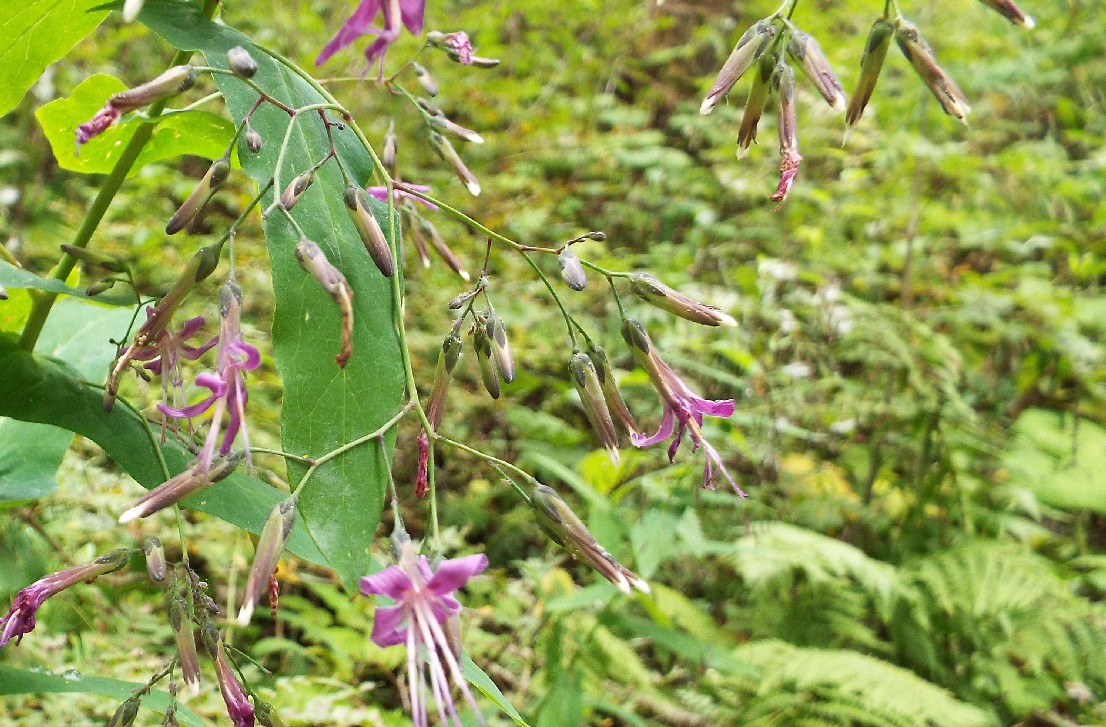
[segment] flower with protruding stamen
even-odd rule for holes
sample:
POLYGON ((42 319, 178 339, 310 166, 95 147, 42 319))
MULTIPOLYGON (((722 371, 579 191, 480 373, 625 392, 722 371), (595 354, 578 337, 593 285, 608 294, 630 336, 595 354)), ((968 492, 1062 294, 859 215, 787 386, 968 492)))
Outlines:
POLYGON ((660 427, 654 435, 635 434, 631 436, 632 445, 641 448, 672 438, 668 453, 669 459, 673 460, 685 433, 689 434, 694 449, 703 448, 705 452, 703 487, 712 490, 716 467, 741 497, 746 496, 726 469, 718 453, 705 438, 702 431, 703 415, 725 418, 733 415, 735 409, 734 400, 707 400, 694 393, 661 358, 641 324, 628 318, 622 324, 622 334, 640 365, 645 369, 664 404, 664 411, 660 427))
POLYGON ((412 715, 415 727, 426 727, 429 722, 428 691, 434 695, 440 724, 447 725, 450 719, 459 727, 461 723, 452 698, 450 681, 459 689, 482 723, 483 717, 461 671, 459 646, 447 633, 447 622, 458 616, 462 607, 453 595, 473 576, 482 572, 488 565, 487 557, 482 554, 444 560, 433 570, 427 557, 417 555, 410 541, 405 539, 399 547, 398 564, 360 579, 360 591, 366 595, 382 595, 394 600, 397 605, 376 608, 371 640, 381 648, 405 643, 407 650, 407 673, 412 715))
MULTIPOLYGON (((143 368, 160 377, 162 389, 162 402, 168 406, 177 406, 183 403, 183 377, 181 365, 182 360, 194 361, 218 343, 218 335, 199 346, 187 345, 186 341, 199 333, 206 321, 201 315, 186 321, 176 334, 164 329, 151 344, 137 348, 132 356, 133 360, 146 362, 143 368), (170 401, 170 390, 172 390, 172 401, 170 401)), ((156 314, 153 306, 147 306, 146 311, 147 320, 152 319, 156 314)))
POLYGON ((116 549, 86 563, 50 574, 19 591, 14 598, 7 614, 0 618, 0 648, 14 638, 18 643, 24 635, 31 632, 36 626, 36 612, 47 599, 74 585, 83 581, 88 581, 123 568, 127 563, 130 551, 123 549, 116 549))
POLYGON ((425 0, 362 0, 338 32, 324 47, 315 60, 316 66, 320 66, 338 51, 346 47, 363 35, 375 35, 376 39, 365 49, 364 56, 370 64, 379 59, 381 78, 383 74, 383 61, 387 50, 399 37, 401 26, 405 26, 414 35, 419 35, 422 31, 424 19, 425 0), (382 12, 384 17, 383 28, 371 25, 382 12))

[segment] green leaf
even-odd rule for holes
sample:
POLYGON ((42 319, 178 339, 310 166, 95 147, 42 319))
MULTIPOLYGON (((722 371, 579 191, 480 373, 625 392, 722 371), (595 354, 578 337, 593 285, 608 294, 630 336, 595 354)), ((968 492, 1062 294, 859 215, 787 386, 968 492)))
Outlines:
MULTIPOLYGON (((77 172, 107 174, 113 170, 127 144, 144 121, 133 114, 126 117, 76 150, 75 135, 78 125, 87 122, 104 104, 108 97, 127 88, 122 81, 106 74, 96 74, 81 82, 68 97, 55 100, 37 109, 35 115, 47 138, 59 165, 64 169, 77 172)), ((128 173, 131 177, 144 165, 186 154, 214 159, 222 155, 234 134, 234 127, 228 120, 210 112, 194 110, 170 115, 157 123, 157 127, 128 173)))
MULTIPOLYGON (((103 411, 102 389, 85 383, 65 364, 32 355, 18 347, 13 337, 0 335, 0 409, 0 415, 24 421, 51 424, 82 435, 95 442, 143 487, 153 488, 165 479, 157 458, 157 437, 148 430, 145 421, 121 399, 109 414, 103 411)), ((212 488, 184 500, 185 505, 213 515, 258 535, 273 505, 285 498, 284 494, 254 477, 235 473, 212 488)), ((328 566, 327 560, 298 523, 287 544, 291 552, 319 565, 328 566)), ((170 473, 180 473, 191 463, 192 455, 179 444, 172 441, 161 448, 170 473)), ((110 334, 101 331, 105 345, 110 334)))
POLYGON ((63 57, 82 39, 91 33, 106 16, 107 12, 88 12, 91 8, 98 4, 97 0, 28 0, 23 2, 7 4, 0 19, 0 78, 5 79, 0 86, 0 115, 4 115, 13 108, 49 65, 63 57))
MULTIPOLYGON (((41 290, 81 298, 112 305, 133 305, 135 300, 133 295, 116 293, 90 296, 82 289, 70 286, 57 279, 42 277, 4 261, 0 261, 0 285, 10 289, 30 289, 41 290)), ((5 322, 0 326, 0 330, 14 330, 5 322)), ((13 304, 10 300, 3 303, 4 309, 13 304)))
POLYGON ((509 702, 492 680, 479 666, 475 664, 467 654, 462 654, 462 672, 466 680, 480 691, 494 703, 503 713, 509 717, 520 727, 530 727, 518 712, 509 702))
MULTIPOLYGON (((72 671, 57 675, 44 671, 23 670, 8 666, 0 665, 0 696, 35 693, 79 693, 96 694, 122 701, 130 697, 133 691, 144 686, 143 684, 96 676, 84 676, 72 671)), ((141 698, 141 706, 152 710, 163 715, 169 704, 169 694, 158 689, 141 698)), ((180 723, 192 727, 205 727, 209 723, 178 702, 175 715, 180 723)))
POLYGON ((1028 409, 1020 415, 1014 426, 1014 434, 1003 457, 1003 463, 1010 474, 1009 481, 1012 486, 1029 488, 1043 504, 1058 508, 1106 513, 1106 429, 1086 419, 1080 421, 1077 430, 1072 415, 1043 409, 1028 409))
MULTIPOLYGON (((400 409, 404 385, 401 351, 395 326, 390 284, 373 265, 348 216, 342 199, 344 183, 335 163, 324 164, 294 210, 296 220, 348 279, 355 293, 353 356, 344 370, 333 361, 340 345, 340 312, 319 285, 302 271, 292 251, 299 237, 281 214, 269 215, 264 225, 277 304, 273 324, 274 355, 283 383, 282 440, 285 451, 320 455, 377 429, 400 409)), ((388 471, 380 448, 371 441, 320 467, 300 497, 301 520, 347 588, 355 591, 357 579, 371 570, 370 548, 382 511, 388 471)), ((240 44, 253 55, 260 68, 253 80, 281 101, 295 107, 325 101, 309 84, 235 30, 206 20, 196 4, 148 0, 139 19, 179 49, 201 49, 210 65, 227 67, 226 50, 240 44)), ((289 121, 287 113, 265 104, 251 118, 251 125, 266 142, 259 155, 244 154, 243 169, 261 185, 270 180, 289 121)), ((329 146, 318 114, 309 112, 297 120, 286 153, 282 184, 326 155, 329 146)), ((368 182, 373 169, 370 157, 349 129, 333 131, 341 162, 359 184, 368 182)), ((254 105, 258 95, 233 77, 219 76, 216 80, 235 119, 241 119, 254 105)), ((384 204, 373 209, 386 233, 390 229, 384 204)), ((306 471, 301 464, 289 464, 293 482, 306 471)), ((263 200, 267 205, 281 190, 274 190, 263 200)))

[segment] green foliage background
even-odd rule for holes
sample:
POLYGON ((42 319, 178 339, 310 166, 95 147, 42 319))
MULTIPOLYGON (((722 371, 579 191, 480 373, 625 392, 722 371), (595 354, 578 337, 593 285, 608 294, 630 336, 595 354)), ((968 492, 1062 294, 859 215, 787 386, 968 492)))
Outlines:
MULTIPOLYGON (((331 86, 377 142, 395 117, 404 178, 424 183, 491 227, 538 246, 602 228, 609 240, 580 246, 579 254, 611 268, 645 270, 734 314, 739 328, 705 330, 634 303, 669 360, 711 398, 735 397, 738 414, 706 429, 751 497, 699 491, 699 461, 685 451, 669 466, 659 451, 628 452, 617 471, 597 449, 565 374, 570 348, 552 303, 520 261, 498 254, 491 259, 492 296, 508 327, 521 375, 498 402, 483 395, 473 360, 462 365, 447 409, 445 433, 517 462, 568 494, 604 546, 654 584, 653 598, 628 599, 552 549, 495 474, 454 451, 440 458, 445 536, 455 550, 485 549, 494 566, 467 591, 466 647, 532 725, 844 724, 873 725, 1097 724, 1105 721, 1106 467, 1103 337, 1106 332, 1106 154, 1103 150, 1106 35, 1098 2, 1025 1, 1039 27, 1027 33, 969 0, 902 3, 973 103, 970 129, 946 118, 902 58, 892 51, 867 116, 842 147, 843 122, 800 82, 801 177, 785 206, 772 209, 777 160, 771 114, 749 159, 733 158, 744 83, 709 117, 698 116, 699 100, 742 29, 776 8, 767 2, 431 2, 427 27, 469 30, 480 54, 504 59, 495 71, 474 71, 431 57, 446 114, 483 134, 488 144, 461 149, 486 191, 474 202, 426 147, 416 114, 369 82, 337 81, 331 86)), ((281 567, 285 590, 276 620, 259 619, 237 642, 273 676, 257 675, 289 724, 405 724, 392 673, 403 657, 370 644, 371 603, 347 597, 330 574, 289 558, 281 567)), ((98 71, 136 82, 154 74, 172 53, 146 30, 111 17, 0 123, 0 189, 0 237, 28 268, 45 272, 80 219, 97 182, 58 169, 32 112, 98 71)), ((123 576, 71 592, 44 607, 36 633, 0 653, 0 664, 144 681, 172 644, 158 598, 137 578, 123 576)), ((140 491, 90 444, 79 440, 63 462, 55 495, 0 513, 0 596, 65 563, 169 527, 167 517, 128 531, 113 524, 119 506, 140 491)), ((160 228, 207 164, 188 159, 147 165, 130 179, 94 241, 95 249, 131 258, 149 290, 168 286, 193 249, 165 244, 160 228)), ((233 25, 306 66, 349 8, 323 1, 276 4, 229 2, 222 11, 233 25)), ((410 259, 407 309, 418 374, 428 383, 459 281, 440 264, 426 270, 410 259)), ((816 36, 851 91, 865 34, 881 2, 800 3, 793 21, 816 36)), ((613 304, 595 279, 584 293, 565 292, 623 370, 621 385, 644 427, 660 418, 655 395, 620 344, 613 304)), ((233 604, 252 550, 246 534, 196 514, 185 529, 222 602, 233 604)), ((115 709, 109 698, 5 697, 0 724, 82 723, 115 709)), ((265 340, 273 304, 260 225, 253 219, 238 237, 253 337, 265 340)), ((253 431, 262 444, 276 444, 280 385, 269 357, 251 385, 253 431)), ((485 243, 457 225, 434 218, 471 271, 479 268, 485 243)), ((240 176, 207 221, 218 232, 254 193, 240 176)), ((395 453, 399 483, 414 479, 414 432, 403 429, 395 453)), ((355 49, 327 64, 322 76, 356 76, 361 70, 355 49)), ((426 510, 402 483, 408 528, 421 532, 426 510)), ((189 707, 216 720, 222 707, 210 688, 189 707)), ((390 52, 395 65, 417 44, 407 37, 390 52)))

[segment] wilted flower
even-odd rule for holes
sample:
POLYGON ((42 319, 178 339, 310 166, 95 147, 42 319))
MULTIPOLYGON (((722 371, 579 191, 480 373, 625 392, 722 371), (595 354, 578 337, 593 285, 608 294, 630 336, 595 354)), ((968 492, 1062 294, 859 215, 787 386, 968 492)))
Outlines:
POLYGON ((798 150, 797 127, 794 99, 794 73, 790 67, 785 64, 779 75, 779 83, 777 91, 778 105, 778 128, 781 158, 780 169, 780 180, 776 190, 771 196, 772 201, 782 202, 789 192, 796 178, 802 158, 798 150))
POLYGON ((295 254, 302 268, 314 277, 338 306, 343 319, 342 336, 342 346, 335 359, 338 366, 344 368, 352 353, 352 342, 354 317, 353 306, 353 291, 343 273, 329 261, 317 243, 302 237, 295 249, 295 254))
POLYGON ((430 45, 445 50, 454 61, 466 65, 474 65, 473 47, 467 33, 461 31, 449 33, 443 33, 436 30, 427 34, 427 40, 430 45))
POLYGON ((450 692, 450 680, 458 687, 478 716, 480 711, 461 671, 459 645, 447 635, 448 622, 459 615, 462 605, 452 596, 473 576, 482 572, 488 565, 487 557, 482 554, 444 560, 434 570, 425 556, 417 556, 411 541, 405 540, 399 547, 398 564, 360 579, 360 589, 364 595, 383 595, 395 601, 396 606, 376 608, 371 640, 382 648, 405 643, 407 650, 407 667, 412 716, 416 727, 428 725, 427 689, 425 682, 428 676, 441 724, 446 725, 451 717, 457 726, 461 725, 450 692))
POLYGON ((196 378, 196 384, 210 390, 210 395, 198 403, 180 408, 172 408, 162 404, 157 407, 166 415, 181 418, 191 418, 213 408, 211 427, 197 461, 197 469, 204 471, 210 468, 221 429, 223 417, 227 413, 227 427, 218 451, 222 455, 227 455, 238 432, 242 432, 246 461, 250 462, 249 440, 245 422, 245 406, 248 398, 244 376, 245 371, 256 369, 260 363, 260 355, 256 347, 243 341, 240 326, 241 290, 235 283, 229 282, 220 289, 221 332, 215 372, 202 374, 196 378))
POLYGON ((651 436, 637 434, 630 436, 634 446, 645 447, 673 437, 667 455, 673 460, 685 433, 689 434, 694 449, 703 448, 705 453, 703 487, 712 490, 716 467, 741 497, 744 493, 726 469, 719 455, 705 438, 702 431, 703 415, 725 418, 733 415, 735 409, 734 400, 707 400, 694 393, 662 359, 640 323, 627 319, 622 325, 622 334, 641 366, 645 369, 664 404, 664 411, 661 424, 657 432, 651 436))
MULTIPOLYGON (((218 335, 198 346, 190 346, 185 342, 197 335, 206 321, 201 315, 185 321, 176 335, 168 330, 164 330, 149 344, 136 349, 132 356, 133 360, 147 362, 143 368, 161 377, 162 387, 162 401, 167 405, 178 405, 183 403, 183 375, 181 365, 182 360, 195 361, 218 342, 218 335), (170 403, 170 387, 172 387, 173 399, 170 403)), ((146 310, 147 322, 156 317, 154 306, 147 306, 146 310)))
POLYGON ((81 145, 88 142, 91 138, 102 133, 124 114, 159 100, 170 97, 187 90, 195 84, 196 76, 194 68, 190 65, 178 65, 167 70, 154 79, 146 83, 111 96, 103 107, 89 121, 79 125, 76 132, 78 153, 81 145))
POLYGON ((7 614, 0 618, 0 648, 14 638, 18 641, 26 634, 32 631, 36 624, 36 612, 47 599, 80 582, 87 581, 122 568, 126 565, 131 551, 124 549, 118 549, 109 552, 87 563, 50 574, 19 591, 16 595, 7 614))
POLYGON ((315 60, 315 65, 320 66, 339 50, 346 47, 363 35, 375 35, 376 39, 365 49, 364 56, 370 64, 379 58, 381 77, 383 73, 383 60, 388 47, 398 39, 403 24, 414 35, 421 34, 424 20, 425 0, 363 0, 338 32, 324 47, 315 60), (383 27, 377 27, 370 24, 382 13, 384 17, 383 27))

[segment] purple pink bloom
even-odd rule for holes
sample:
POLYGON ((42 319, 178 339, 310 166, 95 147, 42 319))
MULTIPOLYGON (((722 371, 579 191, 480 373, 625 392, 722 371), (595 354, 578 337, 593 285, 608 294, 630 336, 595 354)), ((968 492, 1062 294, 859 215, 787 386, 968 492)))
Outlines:
POLYGON ((227 707, 227 711, 234 727, 251 727, 255 725, 254 709, 250 702, 243 686, 237 677, 226 656, 224 649, 221 642, 215 656, 215 663, 220 692, 227 707))
MULTIPOLYGON (((185 343, 200 332, 205 322, 204 317, 198 316, 186 321, 176 335, 164 329, 152 343, 138 348, 132 354, 132 360, 148 362, 142 367, 160 377, 162 382, 162 402, 170 406, 169 394, 172 386, 173 398, 172 405, 183 404, 183 377, 181 367, 181 360, 195 361, 218 342, 217 336, 198 346, 193 346, 185 343)), ((146 309, 147 321, 157 316, 154 307, 149 305, 146 309)))
POLYGON ((349 18, 334 37, 324 47, 315 60, 315 65, 320 66, 338 51, 348 46, 363 35, 375 35, 376 39, 365 49, 364 56, 370 64, 379 59, 381 71, 383 75, 383 60, 388 47, 398 39, 403 25, 415 36, 422 32, 424 20, 425 0, 362 0, 349 18), (371 25, 382 12, 384 18, 382 27, 371 25))
MULTIPOLYGON (((438 210, 437 206, 415 195, 410 194, 406 191, 397 187, 393 191, 394 200, 398 203, 404 199, 410 199, 434 211, 438 210)), ((381 202, 387 202, 387 188, 384 186, 372 186, 366 188, 366 192, 372 197, 381 202)), ((405 183, 404 186, 408 189, 416 192, 427 193, 430 191, 430 186, 405 183)))

